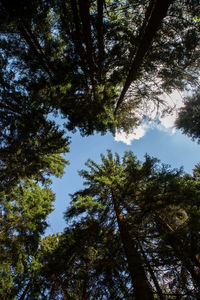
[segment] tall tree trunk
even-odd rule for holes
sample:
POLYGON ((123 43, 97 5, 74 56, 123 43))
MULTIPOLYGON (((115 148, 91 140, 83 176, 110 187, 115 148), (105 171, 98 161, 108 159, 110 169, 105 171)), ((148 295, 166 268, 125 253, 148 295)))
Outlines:
POLYGON ((90 4, 89 0, 81 1, 83 0, 78 0, 80 11, 79 11, 83 29, 83 34, 84 40, 86 47, 87 56, 86 57, 88 64, 90 73, 89 71, 89 73, 92 87, 94 99, 96 100, 96 84, 95 73, 94 54, 93 43, 92 36, 90 20, 90 4))
POLYGON ((144 19, 144 26, 141 28, 146 27, 143 34, 143 31, 142 33, 141 40, 134 58, 132 63, 128 74, 123 88, 115 109, 115 115, 116 115, 119 108, 124 99, 125 96, 131 84, 134 80, 136 80, 138 72, 139 71, 150 48, 157 32, 159 29, 170 5, 173 1, 174 0, 155 0, 154 3, 156 4, 152 5, 152 0, 149 7, 150 13, 148 12, 146 15, 147 19, 148 17, 148 22, 144 19), (148 23, 147 25, 145 24, 148 23))
POLYGON ((99 76, 99 80, 101 84, 102 82, 102 76, 103 68, 104 50, 104 44, 103 27, 103 6, 104 0, 97 0, 97 7, 98 11, 97 20, 97 24, 98 42, 98 58, 99 76))
MULTIPOLYGON (((86 55, 85 51, 83 47, 82 34, 80 23, 80 19, 79 17, 77 5, 76 0, 71 0, 70 3, 72 10, 74 23, 75 25, 75 29, 76 37, 74 41, 77 51, 80 57, 80 64, 83 71, 85 75, 85 82, 87 91, 89 90, 88 85, 88 80, 90 77, 90 73, 87 67, 86 55)), ((64 12, 66 11, 65 2, 64 0, 62 2, 62 8, 64 11, 64 12)), ((62 19, 65 25, 65 17, 63 14, 62 19)))
POLYGON ((115 296, 114 285, 112 275, 112 269, 108 268, 106 271, 106 281, 107 281, 109 285, 108 288, 110 296, 110 300, 115 300, 115 296))
POLYGON ((132 283, 134 290, 135 294, 135 298, 138 300, 154 300, 152 288, 146 276, 145 271, 143 266, 143 262, 139 252, 137 249, 137 245, 134 242, 129 233, 128 225, 124 219, 124 217, 119 204, 118 198, 113 188, 112 191, 112 199, 117 219, 118 227, 119 227, 120 235, 124 248, 128 264, 128 267, 132 281, 132 283))

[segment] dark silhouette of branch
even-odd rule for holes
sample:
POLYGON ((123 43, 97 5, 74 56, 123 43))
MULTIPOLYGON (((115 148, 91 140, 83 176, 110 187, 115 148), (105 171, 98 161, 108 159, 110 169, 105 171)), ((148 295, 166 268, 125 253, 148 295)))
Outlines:
POLYGON ((138 72, 140 69, 149 50, 151 46, 156 34, 160 27, 170 5, 173 1, 174 0, 167 0, 159 1, 161 0, 156 0, 154 5, 153 6, 151 2, 150 4, 150 10, 147 15, 147 16, 149 20, 148 24, 146 26, 146 17, 144 21, 146 29, 145 30, 142 34, 141 40, 134 58, 132 63, 127 77, 123 88, 115 109, 114 114, 116 115, 119 108, 124 99, 125 96, 131 84, 134 80, 136 80, 138 72))

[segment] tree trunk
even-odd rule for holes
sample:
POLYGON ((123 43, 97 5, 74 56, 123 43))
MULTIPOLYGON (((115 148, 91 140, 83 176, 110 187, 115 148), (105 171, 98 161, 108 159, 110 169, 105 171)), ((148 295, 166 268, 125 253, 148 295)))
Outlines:
POLYGON ((150 284, 147 279, 143 265, 143 262, 141 257, 140 254, 137 249, 137 245, 134 242, 129 233, 128 226, 128 225, 124 219, 119 203, 118 199, 113 189, 112 190, 112 200, 113 202, 116 215, 121 238, 123 245, 128 264, 128 267, 132 281, 132 283, 136 300, 152 300, 154 299, 152 289, 150 284))
POLYGON ((152 268, 151 267, 151 266, 147 258, 145 253, 139 240, 138 239, 138 243, 142 254, 146 265, 148 269, 153 281, 156 288, 157 292, 159 296, 159 300, 164 300, 163 294, 159 284, 152 268))
POLYGON ((99 82, 102 83, 102 75, 103 69, 104 51, 104 45, 103 28, 103 8, 104 0, 97 0, 97 7, 98 11, 97 20, 97 24, 98 42, 98 58, 99 76, 99 82))
POLYGON ((89 13, 90 8, 90 4, 89 0, 81 1, 83 0, 78 0, 80 11, 79 11, 82 24, 83 28, 83 36, 86 47, 87 56, 86 57, 88 63, 89 69, 90 78, 93 92, 94 98, 95 100, 96 96, 96 87, 95 72, 94 56, 93 42, 92 37, 91 27, 90 20, 90 11, 89 13))
POLYGON ((156 0, 154 5, 153 6, 151 2, 150 4, 150 13, 148 12, 145 17, 149 19, 148 21, 144 20, 144 25, 141 27, 146 27, 146 28, 142 34, 141 40, 132 63, 123 88, 115 109, 115 115, 116 115, 119 108, 124 99, 125 95, 133 81, 136 80, 138 72, 139 71, 150 48, 157 32, 159 29, 170 5, 173 1, 171 0, 156 0))
POLYGON ((109 300, 110 299, 111 300, 115 300, 115 292, 113 280, 112 275, 112 269, 108 268, 106 271, 106 281, 108 284, 108 288, 110 296, 109 300))

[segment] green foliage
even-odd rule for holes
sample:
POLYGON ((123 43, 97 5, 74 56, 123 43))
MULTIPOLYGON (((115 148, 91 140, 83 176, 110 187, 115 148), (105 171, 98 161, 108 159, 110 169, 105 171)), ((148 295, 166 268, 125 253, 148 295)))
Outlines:
POLYGON ((131 152, 127 152, 121 160, 118 154, 114 157, 109 150, 107 158, 102 154, 102 164, 99 165, 90 160, 86 164, 89 170, 81 170, 80 174, 85 180, 86 188, 72 195, 72 201, 70 206, 66 213, 66 221, 74 220, 74 227, 77 222, 77 216, 82 216, 81 221, 84 222, 92 217, 93 218, 115 231, 120 230, 116 224, 116 210, 113 198, 113 190, 119 201, 120 210, 132 238, 139 246, 142 252, 140 253, 143 257, 143 263, 154 285, 155 283, 152 273, 157 279, 162 293, 169 291, 173 294, 176 290, 181 294, 188 293, 192 295, 198 295, 198 287, 199 253, 198 255, 199 239, 199 195, 198 165, 194 171, 194 176, 188 175, 182 176, 182 170, 170 170, 169 166, 161 165, 157 159, 150 158, 147 154, 143 163, 138 161, 131 152), (96 203, 100 205, 91 205, 92 199, 96 203), (82 202, 77 199, 84 199, 84 206, 82 202))
MULTIPOLYGON (((85 165, 90 169, 80 171, 80 175, 85 179, 86 188, 72 195, 72 201, 65 218, 69 223, 64 233, 41 238, 47 225, 46 220, 48 214, 52 211, 53 193, 48 187, 51 175, 62 177, 66 162, 62 155, 69 151, 69 139, 48 116, 59 113, 66 119, 65 127, 72 131, 79 129, 82 135, 89 135, 96 131, 103 134, 109 129, 113 134, 118 128, 127 132, 141 123, 146 116, 139 108, 152 102, 155 106, 164 105, 161 94, 192 87, 194 91, 198 88, 199 68, 199 38, 200 28, 193 18, 199 14, 198 1, 158 1, 115 1, 111 0, 83 1, 24 1, 2 0, 0 6, 0 13, 2 24, 0 36, 1 61, 0 82, 0 193, 1 197, 0 234, 1 281, 0 295, 2 299, 82 299, 133 299, 138 291, 135 282, 145 283, 147 287, 151 286, 160 296, 163 291, 185 293, 195 296, 199 294, 200 270, 199 255, 200 210, 199 203, 199 165, 195 168, 193 176, 183 174, 178 170, 172 170, 147 155, 143 163, 139 162, 131 152, 127 152, 122 159, 108 151, 107 157, 103 155, 101 166, 90 160, 85 165)), ((189 98, 181 111, 177 126, 194 139, 199 139, 199 92, 189 98)), ((142 295, 148 295, 140 288, 142 295)))
POLYGON ((197 140, 199 144, 200 142, 200 122, 199 124, 200 116, 200 93, 198 90, 195 95, 192 96, 194 97, 188 97, 185 102, 185 106, 180 110, 178 120, 177 118, 176 124, 177 128, 181 129, 182 130, 184 134, 186 134, 194 140, 197 140))
POLYGON ((199 292, 198 282, 199 258, 200 207, 199 178, 199 166, 195 167, 193 176, 186 174, 182 175, 182 170, 171 170, 168 166, 160 164, 158 160, 146 155, 144 161, 140 162, 131 152, 126 152, 122 158, 108 150, 107 156, 101 154, 102 164, 97 164, 90 159, 86 164, 88 170, 83 170, 79 173, 85 180, 86 188, 71 195, 72 201, 66 213, 67 226, 64 233, 40 238, 47 225, 45 219, 52 210, 53 193, 47 188, 43 189, 32 180, 24 180, 9 193, 2 193, 1 212, 1 230, 0 234, 1 244, 1 299, 12 298, 21 299, 39 298, 57 299, 66 297, 73 299, 98 299, 102 297, 114 299, 118 297, 125 299, 132 299, 135 292, 131 282, 128 253, 123 240, 122 223, 126 228, 126 233, 133 251, 137 250, 143 266, 153 288, 156 293, 177 293, 197 296, 199 292))
POLYGON ((115 1, 86 1, 84 7, 80 1, 51 1, 51 4, 42 0, 26 2, 20 1, 17 6, 10 1, 2 1, 1 10, 3 29, 0 38, 0 44, 3 66, 1 73, 1 85, 8 102, 8 92, 20 96, 22 104, 28 96, 30 103, 36 103, 36 109, 41 107, 47 110, 61 111, 66 120, 66 126, 68 130, 74 130, 78 127, 83 135, 92 134, 95 130, 104 133, 108 130, 115 132, 116 128, 121 128, 127 131, 141 123, 142 115, 138 117, 137 107, 153 101, 155 106, 161 104, 161 94, 169 93, 176 89, 182 90, 190 85, 197 86, 199 63, 199 28, 192 18, 199 13, 198 6, 187 1, 154 1, 115 1), (155 9, 161 9, 163 13, 159 16, 155 9), (143 54, 138 50, 146 48, 143 54), (134 68, 134 76, 130 74, 134 68))
POLYGON ((47 226, 46 219, 48 215, 53 209, 52 203, 55 199, 55 197, 51 190, 47 188, 42 188, 32 180, 25 180, 20 182, 20 184, 14 187, 10 193, 2 193, 0 205, 1 212, 0 225, 0 231, 1 249, 0 253, 1 267, 1 287, 0 294, 2 299, 7 299, 16 296, 23 287, 27 279, 28 279, 33 256, 38 247, 40 237, 44 232, 44 231, 47 226))
POLYGON ((0 106, 0 127, 1 131, 0 144, 0 166, 1 170, 0 181, 1 181, 0 190, 8 189, 12 186, 17 184, 19 180, 27 177, 31 178, 32 176, 44 182, 46 176, 52 174, 56 176, 61 176, 63 173, 66 160, 60 155, 69 151, 68 140, 64 135, 64 131, 59 130, 53 121, 47 121, 42 109, 36 109, 30 106, 30 102, 28 100, 24 104, 23 101, 19 100, 19 112, 11 110, 15 107, 15 100, 11 98, 9 102, 5 99, 0 106))
POLYGON ((56 299, 67 297, 73 299, 81 299, 85 297, 87 299, 97 299, 103 296, 108 298, 111 292, 113 297, 125 297, 129 294, 126 285, 129 281, 124 269, 122 266, 123 258, 120 254, 120 245, 117 237, 109 228, 103 227, 96 221, 91 219, 84 223, 76 225, 76 227, 66 229, 65 233, 60 235, 59 234, 45 237, 41 241, 34 259, 32 261, 29 276, 32 283, 26 291, 25 299, 38 295, 42 297, 47 296, 56 299))

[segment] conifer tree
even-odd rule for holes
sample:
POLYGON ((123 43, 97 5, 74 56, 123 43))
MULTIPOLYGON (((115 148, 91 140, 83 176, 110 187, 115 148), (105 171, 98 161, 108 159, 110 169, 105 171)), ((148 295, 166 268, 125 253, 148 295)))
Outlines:
POLYGON ((192 97, 187 97, 187 99, 185 99, 185 105, 182 109, 181 107, 178 118, 176 121, 176 125, 179 130, 180 128, 182 132, 190 137, 194 140, 197 140, 198 144, 200 141, 200 126, 199 122, 200 118, 200 93, 199 88, 192 97))
MULTIPOLYGON (((38 176, 38 180, 44 180, 46 174, 62 174, 67 161, 60 155, 69 151, 69 140, 65 135, 64 131, 59 129, 55 122, 48 120, 49 109, 36 102, 32 95, 27 96, 23 84, 15 85, 14 72, 10 70, 12 77, 6 79, 6 72, 2 71, 0 75, 1 79, 0 86, 1 90, 0 115, 0 187, 0 191, 8 189, 17 184, 21 179, 29 177, 29 178, 38 176)), ((11 68, 8 64, 6 67, 11 68)))
POLYGON ((172 170, 167 166, 159 164, 159 161, 146 155, 144 162, 139 162, 131 152, 127 152, 121 161, 118 155, 114 157, 109 150, 107 156, 101 155, 102 163, 98 164, 90 160, 86 163, 89 170, 83 170, 79 173, 85 180, 86 187, 72 195, 72 201, 66 213, 67 226, 64 233, 40 238, 45 226, 45 217, 51 211, 52 192, 47 187, 43 190, 33 181, 24 181, 14 189, 12 193, 4 195, 2 205, 2 224, 1 237, 4 242, 1 251, 4 261, 2 268, 2 277, 3 288, 1 292, 5 300, 7 294, 18 299, 30 299, 30 297, 46 297, 52 299, 68 298, 73 299, 97 299, 103 297, 114 299, 118 297, 125 299, 150 299, 156 293, 160 299, 165 299, 165 294, 198 297, 199 291, 199 191, 199 165, 195 167, 193 175, 183 174, 181 170, 172 170))
POLYGON ((126 268, 124 268, 124 258, 121 254, 121 248, 119 240, 115 233, 110 228, 102 227, 95 219, 90 219, 83 223, 78 223, 70 228, 66 228, 65 233, 54 235, 44 237, 41 241, 31 266, 27 283, 21 290, 19 294, 24 295, 24 299, 31 297, 39 296, 43 297, 47 296, 47 299, 66 299, 100 299, 104 297, 112 299, 119 297, 126 299, 131 299, 130 282, 126 268))
POLYGON ((1 198, 0 207, 1 211, 0 220, 0 235, 1 245, 0 250, 1 272, 0 285, 1 283, 0 293, 1 299, 13 299, 24 286, 29 279, 29 275, 31 262, 38 247, 40 237, 47 226, 46 220, 47 216, 53 209, 52 203, 55 199, 54 195, 49 188, 42 188, 32 180, 23 180, 20 184, 13 188, 11 193, 1 193, 1 198))
MULTIPOLYGON (((114 223, 118 228, 120 236, 126 258, 134 292, 136 299, 153 299, 153 292, 145 271, 143 259, 138 249, 137 242, 131 235, 126 208, 123 197, 124 193, 124 186, 127 176, 125 168, 127 155, 124 158, 124 164, 120 164, 120 160, 117 154, 115 160, 110 152, 108 152, 108 158, 102 155, 102 165, 98 165, 94 162, 89 160, 86 165, 90 168, 91 172, 85 171, 81 171, 80 173, 86 180, 86 184, 89 186, 85 190, 77 192, 73 197, 71 208, 67 212, 68 217, 74 216, 82 212, 87 211, 88 215, 95 214, 97 218, 103 221, 108 226, 113 226, 114 223)), ((135 166, 139 168, 138 162, 134 162, 135 166)), ((132 158, 133 162, 135 159, 133 156, 132 158)))
POLYGON ((198 295, 199 271, 198 236, 199 226, 197 220, 198 208, 198 170, 195 177, 187 175, 181 176, 181 170, 170 170, 168 166, 159 165, 157 160, 146 156, 144 163, 140 163, 131 153, 126 153, 121 163, 118 154, 115 159, 109 151, 108 157, 102 156, 102 165, 89 160, 86 164, 89 170, 79 172, 85 180, 86 188, 73 194, 71 205, 66 214, 67 218, 75 218, 82 215, 82 222, 92 216, 108 226, 114 226, 118 230, 129 270, 136 299, 148 298, 154 289, 147 290, 150 283, 155 290, 162 300, 162 295, 170 289, 172 293, 198 295), (193 244, 188 243, 188 236, 193 236, 193 244), (142 289, 136 285, 138 279, 142 289), (166 279, 164 274, 169 275, 166 279), (145 289, 145 281, 147 284, 145 289))
POLYGON ((12 77, 13 72, 17 75, 13 83, 19 90, 22 84, 24 92, 34 98, 40 106, 50 107, 55 110, 60 110, 66 119, 66 125, 69 130, 74 130, 78 127, 83 134, 91 134, 95 130, 105 133, 107 129, 114 132, 116 128, 128 130, 140 122, 146 114, 141 112, 138 118, 138 106, 153 105, 155 108, 163 104, 161 94, 170 93, 175 89, 183 90, 189 86, 198 86, 199 38, 199 25, 194 20, 194 16, 199 14, 198 5, 193 1, 173 1, 169 0, 161 1, 156 0, 148 1, 98 1, 81 1, 55 1, 47 2, 42 0, 34 1, 18 1, 18 5, 3 0, 0 6, 3 25, 0 42, 6 78, 12 77))

